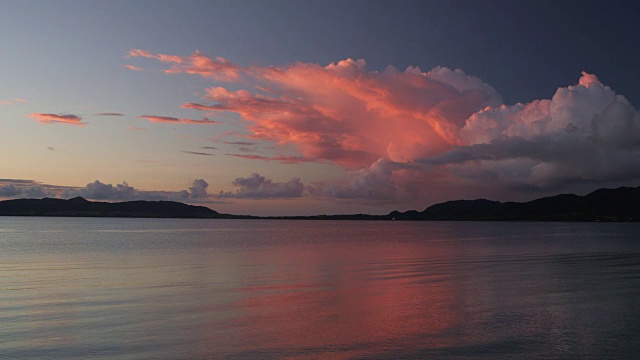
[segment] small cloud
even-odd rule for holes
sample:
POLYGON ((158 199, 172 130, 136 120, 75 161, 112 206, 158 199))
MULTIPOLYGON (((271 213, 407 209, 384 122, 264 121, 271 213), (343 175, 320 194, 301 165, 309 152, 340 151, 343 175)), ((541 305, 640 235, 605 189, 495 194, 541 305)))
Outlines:
POLYGON ((162 62, 169 63, 175 63, 179 64, 183 62, 183 60, 180 56, 176 56, 163 54, 154 54, 148 51, 139 49, 132 49, 127 53, 126 57, 139 57, 150 58, 158 60, 162 62))
POLYGON ((216 150, 219 148, 212 146, 204 146, 200 148, 204 149, 216 150))
POLYGON ((124 116, 124 114, 113 112, 104 112, 102 113, 98 113, 94 115, 99 116, 115 116, 119 117, 124 116))
POLYGON ((284 164, 293 164, 305 162, 312 162, 317 160, 307 159, 303 157, 297 156, 282 156, 268 157, 250 154, 226 154, 224 155, 252 160, 273 161, 277 161, 284 164))
POLYGON ((53 146, 49 146, 48 148, 47 146, 47 150, 51 151, 55 151, 55 148, 53 146))
POLYGON ((251 146, 255 145, 257 143, 252 142, 238 141, 223 141, 224 144, 231 145, 251 146))
POLYGON ((215 156, 215 154, 213 154, 201 152, 188 151, 182 150, 181 152, 188 154, 198 155, 207 156, 215 156))
POLYGON ((258 151, 257 150, 257 149, 249 147, 241 146, 237 148, 239 152, 240 151, 246 153, 250 153, 258 151))
POLYGON ((163 116, 153 115, 141 115, 137 118, 145 119, 151 122, 158 123, 171 123, 194 124, 221 124, 221 122, 211 120, 207 118, 200 120, 181 118, 163 116))
POLYGON ((28 116, 37 121, 45 124, 60 123, 72 125, 81 126, 85 125, 85 123, 82 123, 82 118, 76 115, 70 114, 64 114, 42 113, 32 113, 28 115, 28 116))
POLYGON ((149 130, 145 128, 143 128, 133 126, 129 126, 129 129, 135 131, 141 132, 145 132, 149 130))
POLYGON ((203 179, 197 179, 193 180, 192 185, 189 189, 190 191, 190 197, 193 198, 204 198, 208 196, 207 192, 207 188, 209 184, 203 179))
POLYGON ((11 105, 21 103, 27 103, 27 100, 22 99, 18 98, 14 98, 12 99, 4 100, 0 100, 0 106, 5 105, 11 105))
POLYGON ((124 67, 131 70, 136 71, 145 71, 145 69, 131 65, 127 64, 124 64, 123 67, 124 67))

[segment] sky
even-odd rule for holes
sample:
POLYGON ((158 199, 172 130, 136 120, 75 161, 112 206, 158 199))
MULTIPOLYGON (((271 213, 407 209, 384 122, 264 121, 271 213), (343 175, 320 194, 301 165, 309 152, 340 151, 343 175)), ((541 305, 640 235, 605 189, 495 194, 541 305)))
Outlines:
POLYGON ((72 1, 0 0, 0 199, 81 196, 98 201, 169 200, 206 206, 223 213, 262 215, 295 215, 353 213, 385 214, 393 210, 422 209, 441 201, 482 198, 501 201, 522 201, 563 193, 585 194, 600 187, 640 186, 640 98, 637 36, 640 11, 629 2, 601 1, 72 1))

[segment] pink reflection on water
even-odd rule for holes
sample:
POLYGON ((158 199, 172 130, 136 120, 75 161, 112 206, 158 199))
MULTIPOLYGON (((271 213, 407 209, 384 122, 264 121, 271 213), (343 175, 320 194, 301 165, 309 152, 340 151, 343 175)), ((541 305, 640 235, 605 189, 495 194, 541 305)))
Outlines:
MULTIPOLYGON (((294 247, 257 254, 251 258, 250 263, 262 262, 265 266, 250 274, 246 285, 235 290, 243 296, 233 305, 241 312, 230 326, 242 329, 239 335, 243 348, 260 352, 277 353, 279 357, 340 359, 369 354, 385 354, 405 343, 407 348, 439 347, 448 345, 441 335, 444 330, 461 322, 451 286, 441 268, 431 273, 417 267, 424 266, 420 259, 424 248, 409 244, 398 246, 368 244, 350 248, 294 247), (386 259, 382 263, 376 259, 386 259)), ((447 249, 433 249, 428 256, 436 256, 447 249)))

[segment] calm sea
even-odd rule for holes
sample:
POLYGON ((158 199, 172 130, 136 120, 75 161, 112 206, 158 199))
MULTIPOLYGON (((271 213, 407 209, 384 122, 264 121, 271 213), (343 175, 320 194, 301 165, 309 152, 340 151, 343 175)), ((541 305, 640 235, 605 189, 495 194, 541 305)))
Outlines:
POLYGON ((215 220, 0 217, 0 358, 19 359, 421 359, 625 359, 640 358, 640 224, 621 223, 384 222, 328 221, 215 220))

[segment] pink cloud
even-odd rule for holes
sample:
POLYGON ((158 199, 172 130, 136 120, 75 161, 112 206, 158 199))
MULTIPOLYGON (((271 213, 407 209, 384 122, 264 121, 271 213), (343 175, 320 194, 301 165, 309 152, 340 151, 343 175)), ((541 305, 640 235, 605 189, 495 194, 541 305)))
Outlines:
MULTIPOLYGON (((127 57, 141 57, 155 59, 165 63, 173 63, 172 67, 163 71, 167 73, 175 74, 182 73, 199 75, 208 78, 226 81, 235 81, 239 79, 244 69, 237 64, 233 63, 222 57, 210 58, 198 51, 187 57, 183 57, 174 55, 159 54, 155 54, 145 50, 133 49, 127 53, 127 57)), ((139 70, 135 66, 133 70, 139 70)))
POLYGON ((63 114, 41 113, 32 113, 28 115, 28 116, 37 121, 41 123, 49 124, 54 123, 61 123, 65 124, 81 126, 85 125, 85 123, 82 123, 82 118, 78 116, 71 114, 61 115, 63 114))
POLYGON ((176 65, 169 69, 165 70, 166 73, 183 73, 199 75, 208 78, 226 81, 236 81, 241 77, 242 69, 239 65, 231 62, 224 58, 220 57, 213 59, 206 56, 200 52, 197 51, 187 58, 184 58, 180 65, 176 65))
MULTIPOLYGON (((211 58, 197 52, 179 64, 173 64, 164 72, 192 74, 252 86, 244 89, 215 86, 208 88, 202 101, 183 103, 182 108, 212 113, 237 113, 246 125, 246 139, 256 141, 263 140, 298 151, 300 159, 338 164, 352 169, 347 179, 338 179, 333 183, 319 184, 316 194, 347 199, 368 197, 378 199, 446 196, 429 189, 433 187, 452 193, 474 194, 494 197, 512 189, 547 191, 569 184, 590 184, 594 186, 640 178, 640 113, 622 96, 603 84, 595 75, 583 72, 576 85, 559 87, 553 97, 514 105, 503 104, 501 96, 485 82, 460 70, 438 67, 426 72, 414 66, 402 71, 390 67, 382 71, 369 71, 364 60, 348 59, 325 65, 302 63, 276 67, 242 67, 222 58, 211 58)), ((269 162, 276 158, 243 154, 230 155, 269 162)))
POLYGON ((124 64, 123 67, 124 67, 131 70, 136 71, 145 71, 145 69, 131 65, 127 64, 124 64))
POLYGON ((181 107, 209 112, 230 112, 240 114, 243 119, 249 122, 250 138, 258 140, 270 140, 280 145, 291 144, 296 145, 304 158, 330 161, 355 168, 369 165, 380 158, 388 158, 394 161, 408 161, 448 150, 461 143, 459 130, 470 115, 488 106, 500 104, 500 97, 489 85, 461 71, 439 67, 426 74, 413 66, 403 72, 390 68, 381 73, 367 70, 364 60, 347 59, 324 67, 314 64, 297 63, 287 67, 253 67, 242 70, 252 77, 260 89, 268 89, 269 95, 242 90, 232 91, 222 87, 208 88, 205 97, 213 104, 185 103, 181 107))
POLYGON ((177 63, 179 64, 183 62, 183 59, 179 56, 170 55, 162 54, 154 54, 148 51, 144 50, 136 49, 132 49, 127 53, 126 57, 141 57, 155 59, 167 63, 177 63))
POLYGON ((145 128, 143 128, 133 126, 129 126, 129 129, 135 131, 141 132, 145 132, 149 130, 145 128))
POLYGON ((151 122, 158 123, 171 123, 194 124, 221 124, 221 122, 211 120, 207 118, 204 118, 201 120, 182 118, 169 117, 165 116, 149 115, 142 115, 137 118, 145 119, 151 122))
POLYGON ((0 106, 5 105, 11 105, 21 103, 27 103, 27 100, 22 99, 18 98, 14 98, 12 99, 4 100, 0 100, 0 106))

